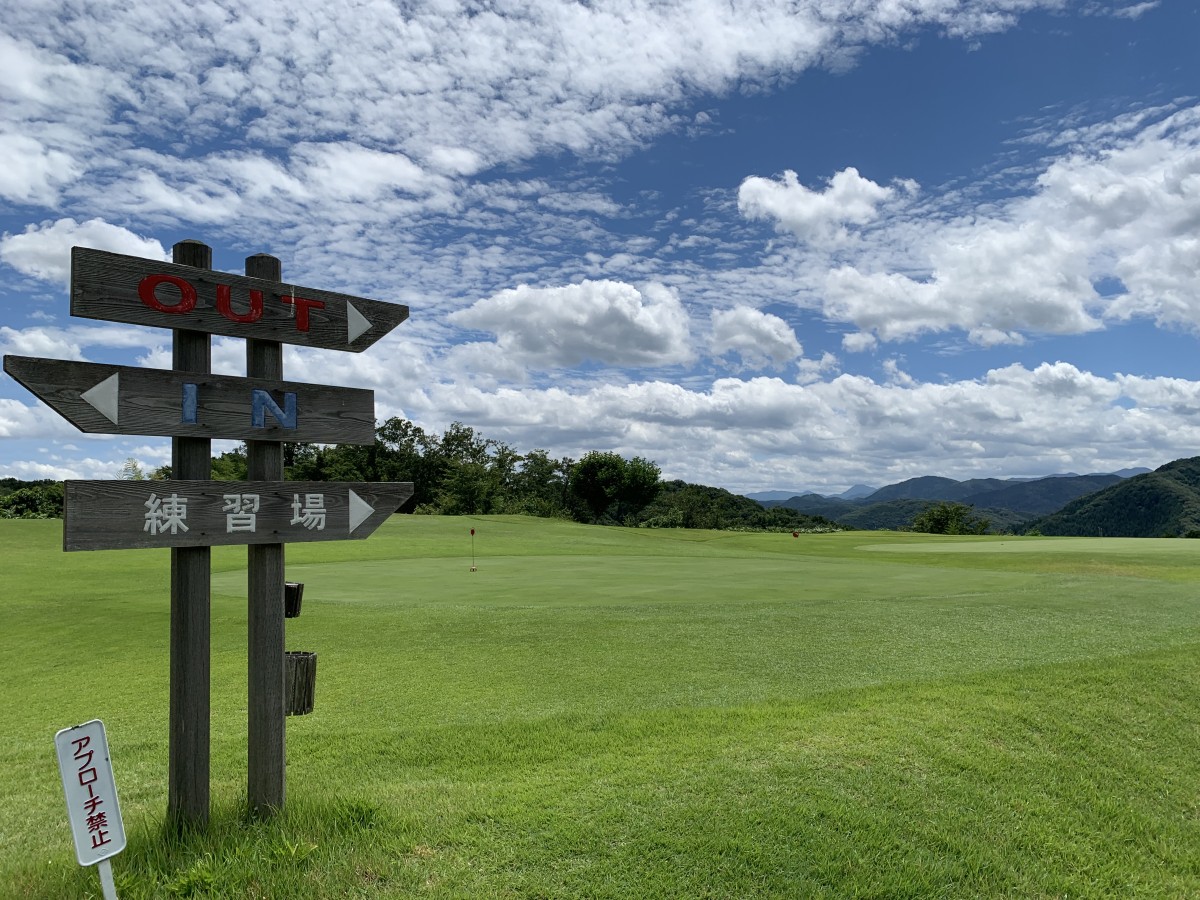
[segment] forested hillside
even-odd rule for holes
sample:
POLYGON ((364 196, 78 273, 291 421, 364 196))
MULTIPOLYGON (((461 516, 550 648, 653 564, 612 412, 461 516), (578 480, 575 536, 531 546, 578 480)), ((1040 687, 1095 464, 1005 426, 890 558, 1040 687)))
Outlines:
MULTIPOLYGON (((412 481, 416 493, 401 511, 455 515, 510 514, 565 518, 587 523, 636 526, 789 531, 838 530, 826 519, 787 509, 764 509, 760 504, 722 489, 676 481, 663 483, 658 465, 638 456, 628 460, 613 452, 592 451, 578 459, 553 459, 542 449, 523 453, 457 422, 440 435, 430 434, 411 422, 396 417, 377 426, 374 445, 284 444, 285 477, 295 481, 412 481)), ((0 518, 48 518, 62 515, 62 484, 50 482, 36 484, 11 481, 8 492, 0 488, 0 518)), ((213 458, 211 476, 214 480, 240 480, 246 477, 245 446, 213 458)), ((172 477, 169 466, 147 473, 131 459, 113 478, 160 480, 172 477)))
POLYGON ((1154 471, 1125 480, 1097 493, 1075 500, 1057 512, 1031 523, 1030 529, 1048 535, 1153 537, 1200 536, 1200 456, 1173 461, 1154 471))

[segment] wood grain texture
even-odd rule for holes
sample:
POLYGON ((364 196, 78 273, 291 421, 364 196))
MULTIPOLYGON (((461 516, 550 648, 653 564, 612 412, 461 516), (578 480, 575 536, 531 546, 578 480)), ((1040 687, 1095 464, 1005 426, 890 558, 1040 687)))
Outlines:
POLYGON ((275 543, 248 547, 247 583, 248 587, 247 778, 247 796, 249 808, 259 816, 282 809, 286 801, 285 648, 284 583, 284 544, 275 543))
POLYGON ((413 495, 413 483, 250 481, 221 482, 205 481, 99 481, 65 481, 64 526, 64 549, 68 551, 242 545, 365 539, 413 495), (351 491, 374 510, 351 531, 351 491), (318 527, 311 511, 305 524, 305 510, 315 508, 307 502, 309 494, 321 496, 324 510, 323 526, 318 527), (174 531, 167 527, 170 504, 186 506, 186 515, 174 531), (243 498, 236 507, 226 497, 243 498), (254 531, 237 530, 249 526, 252 514, 254 531), (147 515, 155 520, 149 531, 147 515))
POLYGON ((374 443, 374 391, 259 378, 249 378, 15 356, 4 356, 4 370, 83 432, 242 440, 361 444, 374 443), (298 413, 295 428, 285 427, 276 416, 267 413, 260 428, 252 420, 252 391, 265 391, 282 410, 286 405, 286 393, 295 394, 298 413), (81 395, 115 374, 118 379, 118 419, 116 424, 81 395), (184 384, 196 385, 197 411, 194 424, 183 419, 184 384))
MULTIPOLYGON (((207 546, 190 546, 171 549, 171 576, 168 783, 168 822, 178 828, 202 827, 208 823, 210 808, 211 653, 211 549, 207 546)), ((173 368, 201 378, 211 372, 211 337, 206 333, 174 329, 172 342, 173 368)), ((181 436, 172 438, 172 473, 180 479, 204 479, 210 476, 211 440, 204 436, 181 436)), ((211 247, 196 241, 182 241, 173 246, 173 261, 195 273, 211 268, 211 247)))
POLYGON ((407 319, 409 307, 261 278, 240 276, 85 248, 72 248, 71 314, 82 317, 356 352, 366 349, 407 319), (189 310, 179 288, 168 282, 160 283, 152 293, 161 309, 146 304, 138 289, 144 279, 158 276, 182 279, 195 290, 194 303, 189 310), (346 304, 350 303, 370 325, 351 341, 350 334, 354 326, 346 304), (262 293, 257 321, 235 321, 231 316, 252 318, 256 308, 250 291, 262 293), (228 289, 227 313, 221 311, 220 292, 228 289))
POLYGON ((209 546, 172 549, 170 578, 171 590, 168 785, 168 821, 179 827, 202 826, 208 822, 210 806, 211 606, 210 600, 211 552, 209 546))
MULTIPOLYGON (((285 548, 282 542, 248 547, 247 568, 248 596, 248 760, 247 796, 249 808, 260 815, 283 808, 286 799, 285 650, 285 548)), ((266 379, 283 379, 282 343, 257 335, 246 341, 247 376, 266 379)), ((283 478, 282 445, 256 440, 247 442, 248 479, 279 480, 283 478)), ((246 276, 278 282, 281 278, 281 262, 273 256, 258 254, 245 260, 246 276)))

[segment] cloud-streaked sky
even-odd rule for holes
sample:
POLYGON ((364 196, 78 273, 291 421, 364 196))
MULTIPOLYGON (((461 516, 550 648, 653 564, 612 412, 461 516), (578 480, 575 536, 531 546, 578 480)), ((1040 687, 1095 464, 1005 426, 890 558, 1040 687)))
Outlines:
MULTIPOLYGON (((656 460, 665 476, 745 491, 880 485, 915 476, 1030 476, 1156 465, 1200 451, 1200 4, 1186 0, 809 0, 742 2, 310 2, 93 4, 22 0, 0 22, 0 352, 169 368, 170 331, 70 318, 67 291, 70 247, 78 245, 164 260, 182 238, 213 245, 215 267, 236 273, 254 252, 279 256, 287 282, 410 305, 411 319, 363 354, 287 348, 287 379, 373 388, 378 418, 402 416, 437 434, 457 420, 522 452, 538 448, 560 457, 604 449, 656 460)), ((0 477, 113 478, 130 455, 149 468, 170 461, 166 439, 86 436, 0 375, 0 477)), ((242 341, 214 339, 215 370, 244 375, 242 341)))

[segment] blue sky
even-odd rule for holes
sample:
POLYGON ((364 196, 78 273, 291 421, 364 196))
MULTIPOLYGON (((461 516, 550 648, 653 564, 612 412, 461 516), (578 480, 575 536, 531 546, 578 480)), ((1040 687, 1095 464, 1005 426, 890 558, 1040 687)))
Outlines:
MULTIPOLYGON (((169 331, 70 319, 66 286, 73 244, 165 260, 176 241, 193 237, 213 246, 216 267, 237 273, 250 253, 278 255, 289 282, 410 305, 412 319, 363 354, 287 349, 287 379, 373 388, 378 417, 403 416, 438 434, 456 420, 520 450, 575 457, 596 449, 652 458, 667 476, 744 491, 880 485, 919 475, 1020 477, 1156 465, 1200 451, 1200 53, 1200 4, 1085 0, 807 0, 792 2, 271 3, 127 3, 118 10, 27 0, 0 24, 0 351, 16 354, 169 368, 169 331)), ((149 468, 169 461, 167 440, 82 435, 6 376, 0 377, 0 476, 114 478, 130 455, 149 468)), ((215 340, 215 370, 244 375, 241 342, 215 340)))

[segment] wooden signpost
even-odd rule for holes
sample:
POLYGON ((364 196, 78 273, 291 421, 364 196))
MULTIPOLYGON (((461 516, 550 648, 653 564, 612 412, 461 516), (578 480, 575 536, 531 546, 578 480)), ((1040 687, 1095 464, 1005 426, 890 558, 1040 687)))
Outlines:
POLYGON ((211 248, 191 240, 173 247, 173 264, 76 247, 72 249, 71 314, 84 317, 174 329, 172 371, 12 356, 4 357, 4 370, 84 432, 172 436, 172 481, 67 481, 64 511, 64 550, 171 548, 171 649, 168 819, 179 826, 204 825, 209 816, 210 547, 243 543, 248 549, 248 797, 251 810, 261 814, 282 808, 285 799, 284 696, 284 543, 366 538, 413 494, 412 483, 284 482, 282 441, 371 444, 374 440, 374 399, 371 391, 289 382, 282 379, 282 343, 356 352, 366 349, 408 318, 408 307, 282 283, 279 260, 262 254, 247 258, 245 277, 211 271, 211 248), (210 482, 211 442, 215 438, 247 441, 248 481, 210 482), (247 338, 247 378, 212 375, 210 334, 247 338))
POLYGON ((373 391, 280 381, 15 356, 4 357, 4 370, 83 432, 325 443, 368 444, 375 442, 373 391))
POLYGON ((118 481, 67 481, 64 508, 64 547, 65 551, 292 543, 366 538, 414 493, 411 483, 292 482, 118 481))
MULTIPOLYGON (((354 352, 365 350, 408 318, 408 307, 283 283, 278 278, 248 271, 246 277, 78 247, 72 249, 70 314, 82 317, 354 352)), ((263 261, 264 254, 249 259, 263 261)), ((272 259, 278 273, 278 260, 272 259)))

